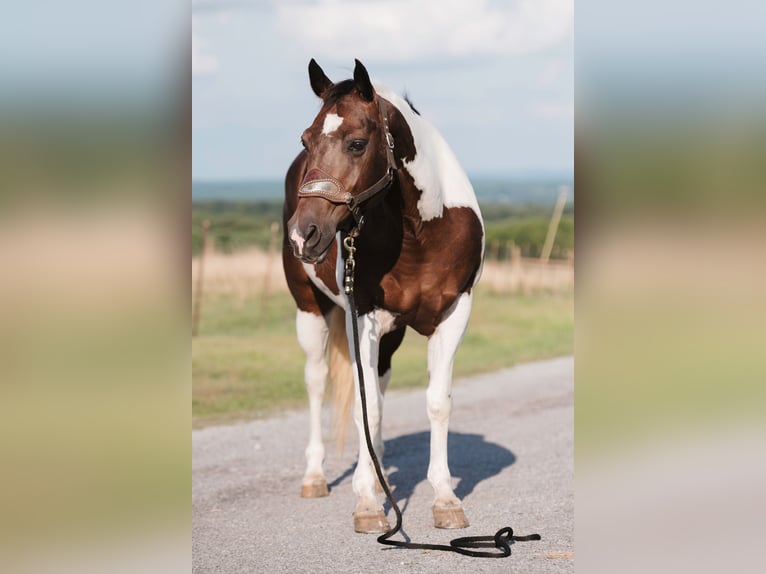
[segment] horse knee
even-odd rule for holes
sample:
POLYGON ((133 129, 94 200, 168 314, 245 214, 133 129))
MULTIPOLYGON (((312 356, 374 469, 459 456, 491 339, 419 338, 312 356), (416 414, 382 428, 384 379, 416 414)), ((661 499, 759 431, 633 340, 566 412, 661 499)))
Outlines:
POLYGON ((444 422, 448 420, 451 412, 452 401, 451 400, 451 396, 444 396, 432 394, 427 394, 427 412, 430 420, 437 422, 444 422))
POLYGON ((328 341, 329 331, 324 317, 299 310, 296 315, 296 331, 299 344, 306 356, 307 362, 312 364, 324 362, 328 341))
MULTIPOLYGON (((381 421, 380 411, 377 406, 368 404, 367 407, 367 418, 370 429, 378 429, 381 421)), ((354 419, 357 426, 361 428, 363 424, 363 417, 361 407, 355 409, 354 414, 354 419)))
POLYGON ((309 392, 314 392, 323 393, 326 385, 329 370, 328 367, 324 361, 307 361, 305 369, 304 378, 306 386, 309 392))

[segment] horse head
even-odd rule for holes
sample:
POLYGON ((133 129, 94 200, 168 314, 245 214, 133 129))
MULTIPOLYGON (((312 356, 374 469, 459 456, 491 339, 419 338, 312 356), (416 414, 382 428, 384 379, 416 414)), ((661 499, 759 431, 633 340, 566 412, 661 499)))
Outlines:
POLYGON ((322 101, 322 107, 313 122, 302 134, 305 174, 299 188, 297 206, 293 215, 287 223, 287 234, 295 256, 308 264, 324 261, 338 230, 348 231, 360 223, 364 208, 391 185, 394 177, 393 139, 389 133, 387 114, 391 107, 375 92, 365 67, 357 59, 353 79, 334 84, 325 74, 313 58, 308 66, 311 88, 322 101))

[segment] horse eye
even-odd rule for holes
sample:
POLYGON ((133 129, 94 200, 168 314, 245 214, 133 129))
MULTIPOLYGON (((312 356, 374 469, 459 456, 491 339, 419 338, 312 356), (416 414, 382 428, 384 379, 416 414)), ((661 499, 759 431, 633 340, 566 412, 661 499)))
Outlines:
POLYGON ((365 140, 352 140, 348 145, 348 151, 358 153, 363 152, 368 142, 365 140))
POLYGON ((307 145, 303 137, 301 137, 300 142, 302 146, 305 150, 309 150, 308 149, 307 145))

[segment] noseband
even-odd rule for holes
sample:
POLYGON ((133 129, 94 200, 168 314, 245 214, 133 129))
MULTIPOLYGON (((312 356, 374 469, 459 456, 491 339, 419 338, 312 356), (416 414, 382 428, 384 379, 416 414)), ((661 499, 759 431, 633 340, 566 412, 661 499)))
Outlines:
POLYGON ((393 152, 394 148, 394 139, 389 130, 388 121, 384 108, 384 100, 378 96, 378 106, 379 114, 384 130, 384 146, 387 158, 387 168, 385 174, 372 185, 363 191, 355 195, 345 190, 341 182, 318 169, 313 169, 308 172, 298 192, 298 197, 319 197, 335 204, 345 204, 351 212, 356 222, 356 227, 361 227, 363 219, 362 205, 381 192, 388 189, 393 182, 396 169, 395 161, 393 152))

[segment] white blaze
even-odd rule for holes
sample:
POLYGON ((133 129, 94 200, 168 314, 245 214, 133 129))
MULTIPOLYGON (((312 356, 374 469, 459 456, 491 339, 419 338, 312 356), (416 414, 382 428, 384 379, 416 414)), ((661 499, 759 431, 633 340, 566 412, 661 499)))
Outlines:
POLYGON ((300 234, 297 229, 293 229, 291 233, 290 237, 296 246, 298 251, 298 255, 302 255, 303 247, 305 240, 300 234))
POLYGON ((322 132, 323 135, 329 135, 336 131, 343 121, 343 118, 334 113, 330 113, 325 116, 322 132))

